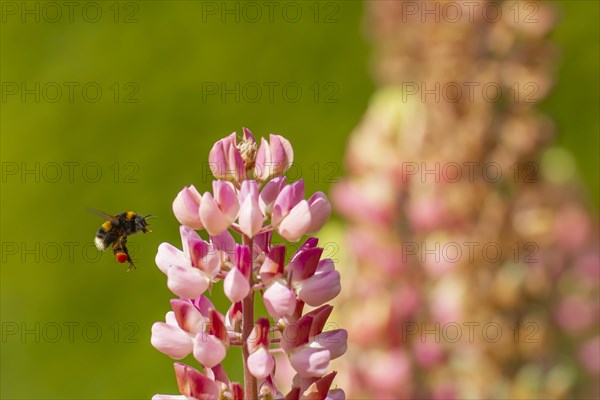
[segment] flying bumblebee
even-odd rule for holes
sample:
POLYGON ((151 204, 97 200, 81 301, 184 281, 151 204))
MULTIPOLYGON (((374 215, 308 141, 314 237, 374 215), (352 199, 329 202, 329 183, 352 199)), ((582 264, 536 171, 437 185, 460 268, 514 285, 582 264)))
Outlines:
POLYGON ((102 217, 106 220, 98 230, 95 239, 96 246, 99 250, 103 251, 112 246, 113 253, 116 260, 120 263, 129 262, 128 272, 135 267, 126 246, 128 236, 141 232, 146 233, 152 231, 146 228, 149 224, 146 220, 153 217, 150 215, 142 216, 132 211, 125 212, 115 215, 111 215, 95 210, 89 210, 102 217))

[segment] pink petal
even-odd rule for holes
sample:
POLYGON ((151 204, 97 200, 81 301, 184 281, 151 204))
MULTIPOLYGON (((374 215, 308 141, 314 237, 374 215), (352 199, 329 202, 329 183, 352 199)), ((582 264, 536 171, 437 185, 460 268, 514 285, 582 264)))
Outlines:
POLYGON ((236 324, 242 320, 242 302, 232 303, 226 314, 225 321, 225 325, 229 328, 234 328, 236 324))
POLYGON ((166 323, 173 326, 178 327, 179 327, 175 314, 173 311, 168 311, 165 317, 165 319, 166 323))
POLYGON ((268 254, 260 268, 260 277, 263 283, 268 283, 274 278, 279 275, 283 275, 284 270, 286 245, 276 245, 271 247, 268 254))
POLYGON ((293 150, 289 141, 283 137, 279 135, 270 134, 270 146, 271 158, 274 168, 272 176, 278 176, 284 174, 289 168, 293 162, 293 150))
POLYGON ((207 192, 202 196, 202 200, 200 208, 200 215, 206 230, 213 236, 218 235, 227 230, 230 224, 226 215, 220 209, 210 193, 211 192, 207 192))
POLYGON ((325 331, 315 336, 311 339, 309 347, 314 348, 321 348, 327 349, 330 353, 330 359, 335 359, 343 355, 347 349, 348 332, 344 329, 336 329, 338 330, 325 331))
POLYGON ((204 333, 198 333, 194 339, 194 346, 193 350, 194 358, 206 368, 211 368, 216 366, 226 357, 226 346, 218 339, 215 336, 204 333))
POLYGON ((322 228, 325 223, 327 222, 331 215, 332 209, 331 205, 325 194, 321 192, 317 192, 308 200, 311 217, 311 224, 307 230, 307 234, 311 234, 315 233, 322 228))
POLYGON ((252 180, 247 180, 243 182, 242 182, 240 190, 240 197, 239 195, 240 202, 244 202, 245 199, 249 197, 253 198, 258 199, 258 187, 256 181, 252 180))
POLYGON ((339 389, 334 389, 329 391, 325 399, 326 400, 345 400, 346 396, 344 391, 345 390, 337 388, 339 389))
POLYGON ((180 234, 182 242, 182 249, 185 256, 190 260, 190 253, 189 249, 191 244, 200 241, 204 241, 195 230, 191 228, 181 225, 180 228, 180 234))
POLYGON ((213 247, 221 253, 221 260, 226 261, 226 257, 233 262, 235 261, 235 248, 236 243, 233 237, 230 232, 227 230, 222 233, 218 235, 214 236, 210 236, 210 240, 213 247))
POLYGON ((270 157, 270 151, 268 142, 263 138, 261 138, 261 143, 257 151, 255 162, 254 175, 255 179, 262 181, 267 180, 269 176, 272 169, 270 157))
POLYGON ((275 365, 275 361, 273 357, 268 352, 266 348, 261 346, 257 350, 250 354, 247 360, 248 369, 252 375, 259 379, 264 379, 271 374, 273 370, 275 365))
POLYGON ((213 304, 206 296, 202 295, 192 300, 192 303, 197 310, 205 317, 209 315, 211 310, 215 309, 215 308, 213 304))
POLYGON ((186 400, 189 398, 184 395, 175 395, 159 394, 155 394, 154 396, 153 394, 152 400, 186 400))
POLYGON ((299 298, 309 305, 315 307, 319 306, 333 299, 340 293, 341 289, 340 276, 339 272, 334 270, 322 272, 318 271, 312 276, 305 280, 298 283, 295 287, 299 298))
POLYGON ((240 229, 244 234, 250 238, 254 237, 261 229, 264 221, 264 217, 261 212, 258 203, 258 199, 247 196, 241 207, 238 221, 240 229))
POLYGON ((240 180, 245 179, 245 167, 239 151, 236 146, 237 141, 236 136, 236 132, 233 133, 215 143, 209 154, 209 164, 212 172, 216 179, 233 180, 240 180))
POLYGON ((203 225, 200 218, 199 211, 201 196, 193 185, 189 187, 184 187, 179 193, 173 203, 172 207, 176 218, 181 224, 196 229, 203 229, 203 225))
POLYGON ((300 375, 304 377, 321 377, 326 373, 329 366, 330 358, 330 352, 325 349, 319 349, 303 346, 293 351, 290 355, 290 361, 292 366, 298 373, 300 375))
POLYGON ((304 199, 304 180, 299 180, 284 187, 278 195, 273 205, 273 209, 271 219, 272 226, 278 226, 282 219, 287 216, 290 211, 295 206, 304 199))
POLYGON ((231 182, 221 181, 213 181, 213 187, 214 199, 225 216, 228 223, 230 224, 236 219, 240 205, 240 201, 233 185, 231 182))
POLYGON ((275 281, 268 287, 264 293, 263 298, 264 303, 269 315, 276 319, 277 319, 283 316, 289 316, 293 314, 296 306, 296 296, 292 290, 288 288, 285 284, 279 281, 275 281))
POLYGON ((252 353, 258 348, 262 346, 268 348, 270 341, 270 324, 268 318, 260 317, 256 322, 248 338, 247 345, 249 353, 252 353))
POLYGON ((240 152, 234 144, 229 149, 227 155, 227 180, 233 180, 239 182, 246 179, 246 171, 244 162, 240 152))
POLYGON ((286 176, 282 176, 273 179, 265 185, 260 193, 259 199, 259 203, 261 210, 265 216, 270 216, 272 212, 274 203, 278 195, 285 186, 286 176))
POLYGON ((182 359, 192 352, 193 346, 192 339, 188 333, 177 327, 162 322, 158 322, 153 324, 152 328, 151 343, 157 350, 175 359, 182 359))
POLYGON ((198 297, 208 289, 209 284, 209 280, 206 274, 199 269, 194 267, 188 267, 174 266, 169 269, 167 274, 168 278, 167 287, 175 294, 181 297, 190 299, 198 297))
POLYGON ((243 132, 243 139, 255 143, 255 139, 254 136, 250 130, 250 129, 249 129, 245 127, 242 128, 243 132))
POLYGON ((220 256, 211 245, 204 241, 199 241, 194 243, 190 250, 190 256, 192 261, 192 265, 204 271, 208 276, 213 277, 219 272, 221 261, 220 256))
POLYGON ((229 336, 225 324, 223 315, 217 311, 212 308, 209 312, 209 328, 208 333, 214 336, 222 342, 227 345, 229 342, 229 336))
POLYGON ((207 400, 218 400, 220 393, 219 386, 214 381, 193 368, 181 363, 175 363, 174 367, 176 375, 178 386, 180 393, 188 397, 189 398, 207 400))
POLYGON ((248 280, 237 267, 233 267, 228 273, 224 280, 224 284, 223 286, 225 294, 232 303, 236 303, 242 300, 249 294, 250 290, 250 285, 248 280))
POLYGON ((278 231, 280 235, 290 242, 297 242, 306 232, 311 223, 311 216, 307 200, 303 200, 296 205, 278 226, 278 231))
POLYGON ((172 245, 168 243, 161 243, 158 248, 158 250, 155 258, 155 262, 159 269, 166 275, 170 267, 174 265, 185 266, 190 265, 190 260, 186 257, 185 257, 184 253, 172 245))
POLYGON ((208 319, 189 301, 185 300, 175 299, 170 301, 177 326, 186 331, 193 334, 203 331, 208 319))
POLYGON ((304 390, 302 394, 303 398, 310 399, 323 399, 326 397, 329 390, 337 373, 334 371, 318 379, 312 378, 297 378, 296 381, 301 381, 301 385, 296 385, 294 381, 294 386, 298 386, 304 390))
POLYGON ((335 266, 333 260, 332 260, 328 258, 326 259, 320 260, 317 267, 316 272, 322 272, 335 271, 335 266))
POLYGON ((209 153, 209 163, 211 171, 216 179, 226 179, 227 175, 226 171, 227 167, 227 160, 224 142, 227 139, 221 139, 215 143, 209 153))

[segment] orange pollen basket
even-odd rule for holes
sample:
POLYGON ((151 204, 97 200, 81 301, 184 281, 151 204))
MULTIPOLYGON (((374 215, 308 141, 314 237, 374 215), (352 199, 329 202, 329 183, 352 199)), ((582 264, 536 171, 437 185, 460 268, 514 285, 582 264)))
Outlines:
POLYGON ((120 263, 125 263, 127 260, 127 256, 125 253, 121 252, 120 252, 116 254, 115 255, 115 259, 120 263))

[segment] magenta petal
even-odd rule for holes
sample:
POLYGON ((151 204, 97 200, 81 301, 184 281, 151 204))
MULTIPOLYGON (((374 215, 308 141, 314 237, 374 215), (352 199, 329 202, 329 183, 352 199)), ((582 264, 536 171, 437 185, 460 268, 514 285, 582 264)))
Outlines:
POLYGON ((330 350, 314 348, 303 346, 293 351, 290 355, 290 362, 292 366, 298 373, 301 377, 321 377, 326 373, 329 366, 330 358, 330 350))
POLYGON ((236 303, 242 300, 249 294, 250 290, 250 285, 248 280, 240 270, 236 266, 230 270, 225 278, 223 287, 225 294, 232 303, 236 303))
POLYGON ((264 253, 268 253, 271 246, 272 235, 272 231, 268 231, 255 235, 253 242, 253 252, 256 254, 264 253))
POLYGON ((252 267, 252 262, 250 249, 248 245, 236 245, 236 264, 238 269, 249 279, 252 267))
POLYGON ((189 187, 184 187, 179 193, 175 199, 172 207, 176 218, 181 224, 196 229, 203 229, 203 225, 200 218, 199 211, 201 196, 193 185, 189 187))
POLYGON ((227 230, 230 224, 226 215, 220 209, 210 193, 206 192, 202 197, 202 200, 200 208, 200 215, 206 230, 213 236, 218 235, 227 230))
POLYGON ((271 374, 273 370, 275 365, 275 361, 273 356, 269 354, 265 347, 262 346, 257 349, 251 354, 249 356, 247 360, 248 369, 252 375, 259 379, 264 379, 271 374))
POLYGON ((294 254, 288 265, 288 270, 293 282, 304 280, 313 275, 318 267, 320 258, 323 252, 323 248, 315 247, 304 248, 304 245, 300 250, 294 254))
POLYGON ((264 303, 269 315, 276 319, 277 319, 283 316, 289 316, 293 314, 296 306, 296 294, 283 283, 279 281, 275 281, 268 287, 264 293, 263 298, 264 303))
POLYGON ((193 350, 194 358, 206 368, 212 368, 219 364, 226 356, 226 346, 218 339, 215 336, 204 333, 198 333, 194 339, 194 346, 193 350))
POLYGON ((259 317, 257 321, 250 334, 248 338, 248 350, 250 353, 254 352, 257 348, 262 346, 268 348, 270 343, 270 323, 268 319, 263 317, 259 317))
POLYGON ((179 266, 189 265, 190 263, 189 259, 185 257, 184 253, 172 245, 168 243, 161 243, 158 248, 158 250, 155 259, 156 264, 161 271, 166 275, 169 268, 174 265, 181 265, 179 266))
POLYGON ((233 185, 231 182, 221 181, 213 181, 213 187, 214 199, 225 216, 229 224, 236 220, 240 205, 240 201, 233 185))
POLYGON ((209 280, 206 274, 199 269, 194 267, 188 267, 174 266, 169 269, 167 274, 168 278, 167 286, 175 294, 181 297, 190 299, 198 297, 208 289, 209 284, 209 280))
POLYGON ((323 192, 317 192, 308 200, 311 217, 311 223, 306 233, 308 234, 312 234, 320 230, 328 220, 330 218, 332 210, 332 206, 327 198, 323 192))
POLYGON ((285 352, 289 353, 294 349, 308 343, 309 336, 314 320, 310 313, 305 315, 298 320, 294 322, 287 324, 282 335, 281 342, 281 346, 285 352))
POLYGON ((182 359, 192 352, 193 346, 192 339, 188 333, 177 327, 161 322, 155 322, 152 327, 151 344, 159 351, 175 359, 182 359))
POLYGON ((192 300, 192 303, 197 310, 204 316, 208 316, 211 310, 215 309, 215 307, 211 301, 206 296, 202 295, 192 300))
POLYGON ((324 305, 307 313, 299 319, 299 322, 306 318, 310 318, 310 323, 308 336, 313 337, 321 333, 333 309, 332 305, 324 305))
POLYGON ((220 393, 219 386, 212 380, 190 366, 180 363, 175 363, 174 367, 176 375, 178 386, 180 393, 189 398, 207 400, 218 400, 220 393))
POLYGON ((219 254, 214 249, 211 245, 204 241, 199 241, 194 243, 190 249, 190 256, 192 261, 192 265, 199 268, 212 278, 217 274, 220 268, 221 262, 219 254))
POLYGON ((303 200, 297 204, 283 220, 279 223, 278 230, 279 234, 287 240, 291 242, 297 242, 306 232, 311 223, 311 216, 309 207, 307 201, 303 200))
POLYGON ((317 307, 335 298, 341 292, 340 273, 334 270, 332 271, 318 271, 312 276, 303 281, 299 282, 296 287, 296 291, 300 299, 310 306, 317 307))

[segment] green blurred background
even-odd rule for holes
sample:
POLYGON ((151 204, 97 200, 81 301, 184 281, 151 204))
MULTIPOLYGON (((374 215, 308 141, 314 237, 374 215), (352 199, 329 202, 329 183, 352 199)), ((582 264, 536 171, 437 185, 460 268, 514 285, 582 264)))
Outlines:
MULTIPOLYGON (((357 1, 280 3, 270 18, 267 8, 257 1, 263 15, 256 17, 256 8, 235 2, 157 1, 115 2, 80 2, 71 15, 64 2, 2 2, 1 35, 1 157, 2 161, 1 224, 2 261, 1 272, 1 398, 54 398, 101 399, 148 398, 155 393, 178 393, 170 359, 150 346, 151 323, 164 319, 172 295, 166 287, 166 279, 153 263, 157 245, 164 241, 179 245, 178 224, 171 212, 171 201, 183 186, 193 183, 203 193, 211 184, 204 165, 210 148, 216 140, 247 125, 258 136, 278 132, 291 140, 307 191, 324 190, 344 171, 342 163, 345 141, 365 109, 374 87, 369 74, 369 46, 364 34, 363 4, 357 1), (131 238, 138 269, 129 273, 107 253, 100 256, 91 245, 101 219, 85 212, 88 207, 114 213, 130 210, 157 215, 151 234, 131 238), (223 16, 223 7, 240 12, 223 16)), ((598 210, 599 87, 598 2, 559 1, 563 19, 554 35, 562 55, 555 92, 541 107, 559 124, 559 142, 574 153, 587 191, 598 210)), ((225 366, 233 380, 243 378, 232 353, 225 366)))

